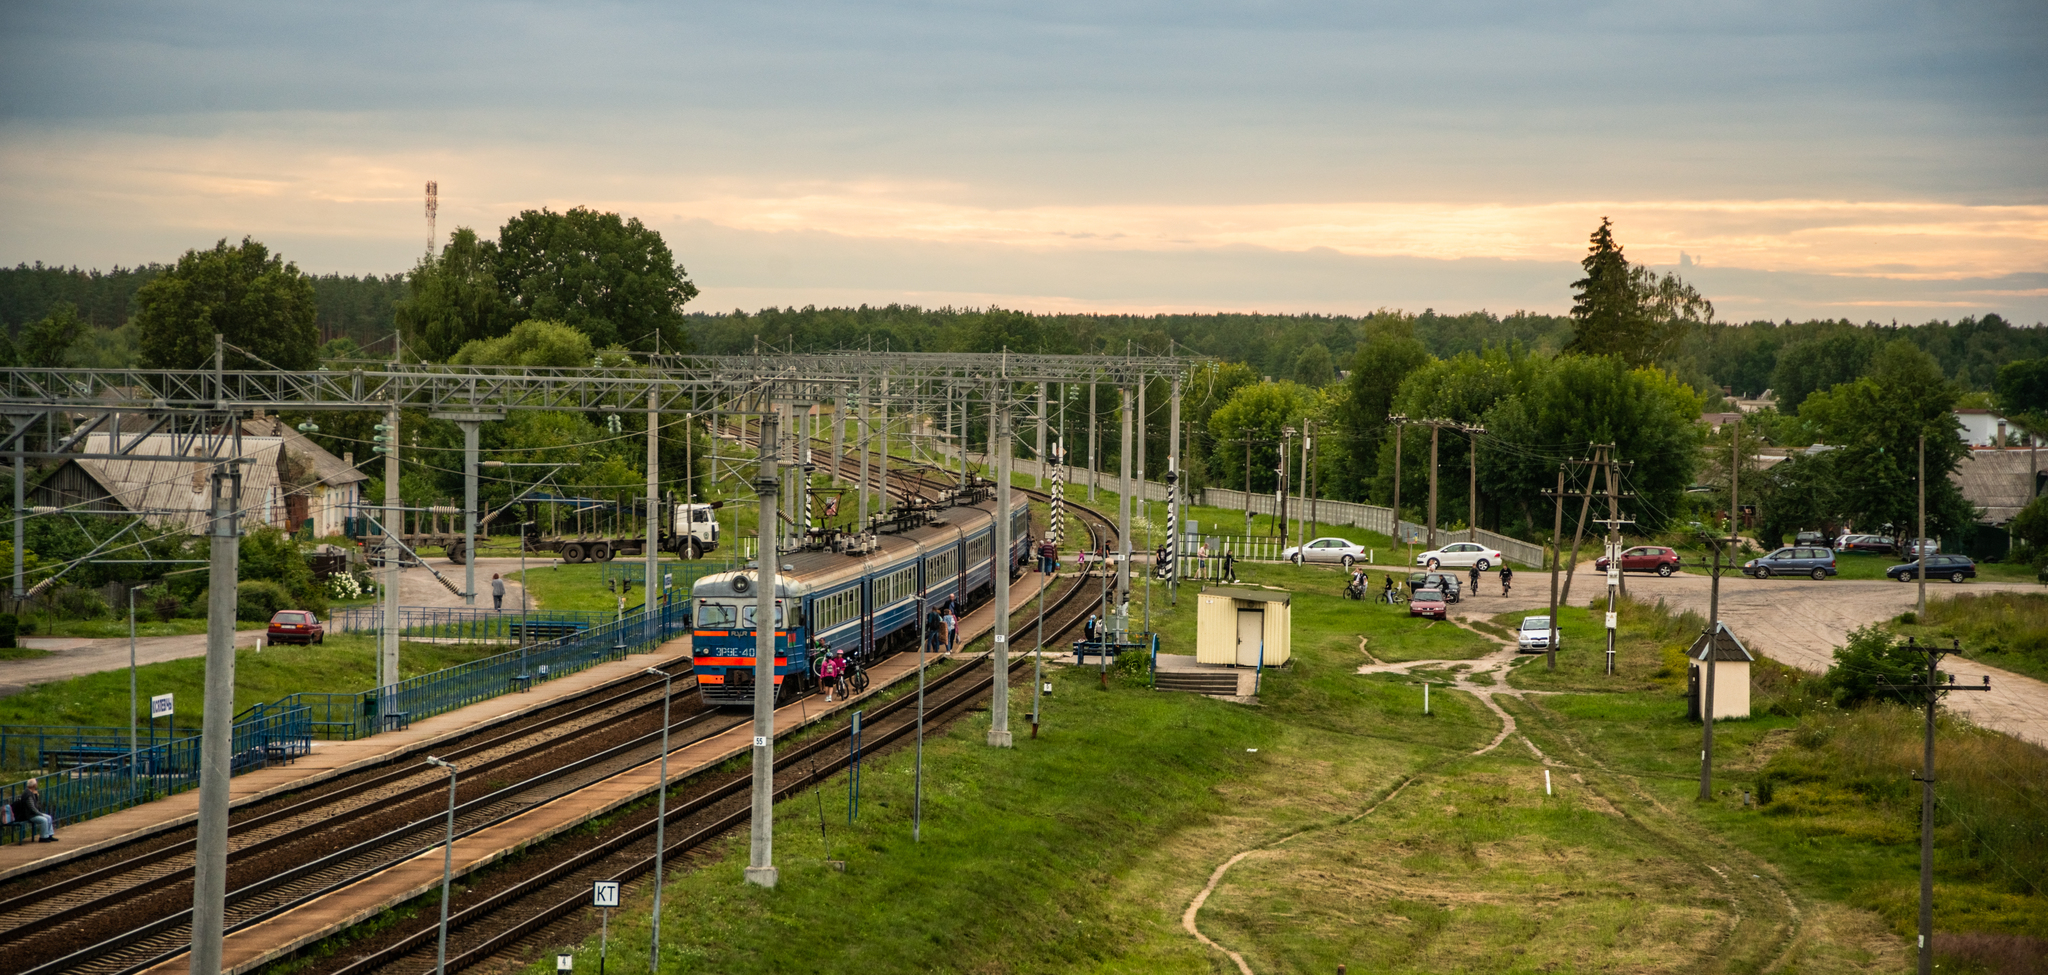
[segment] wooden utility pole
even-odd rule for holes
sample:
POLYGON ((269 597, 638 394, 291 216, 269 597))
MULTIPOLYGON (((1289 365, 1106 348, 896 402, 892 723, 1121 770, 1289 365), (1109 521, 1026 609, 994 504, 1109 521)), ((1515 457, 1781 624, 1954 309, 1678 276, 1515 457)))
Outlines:
POLYGON ((1601 445, 1593 445, 1596 452, 1590 461, 1574 461, 1579 464, 1588 464, 1586 488, 1581 493, 1582 505, 1575 525, 1574 538, 1570 559, 1566 564, 1561 601, 1567 604, 1575 574, 1577 557, 1583 537, 1584 529, 1590 510, 1590 501, 1592 494, 1592 473, 1599 470, 1605 459, 1606 448, 1601 445))
POLYGON ((1926 683, 1894 688, 1900 691, 1914 691, 1925 693, 1925 730, 1923 768, 1918 777, 1922 784, 1920 882, 1918 968, 1920 975, 1932 975, 1933 965, 1933 843, 1935 731, 1936 707, 1942 694, 1954 691, 1989 691, 1989 676, 1985 674, 1981 684, 1957 684, 1952 673, 1946 682, 1941 681, 1938 667, 1941 657, 1949 653, 1960 653, 1959 644, 1952 640, 1951 650, 1944 650, 1934 645, 1922 646, 1910 637, 1906 648, 1926 654, 1926 683))
POLYGON ((1924 619, 1926 612, 1926 564, 1927 546, 1925 516, 1925 438, 1923 433, 1918 439, 1918 484, 1916 558, 1917 586, 1918 590, 1916 619, 1924 619))
POLYGON ((1305 419, 1303 431, 1302 465, 1304 492, 1309 514, 1308 526, 1302 536, 1303 545, 1316 537, 1318 512, 1316 506, 1317 497, 1316 482, 1317 473, 1313 464, 1314 453, 1312 431, 1312 420, 1305 419))
POLYGON ((1561 536, 1566 468, 1564 464, 1559 464, 1557 486, 1554 496, 1555 508, 1550 587, 1549 622, 1549 636, 1546 648, 1546 670, 1555 670, 1555 650, 1559 636, 1558 608, 1559 604, 1559 566, 1563 558, 1561 536))
MULTIPOLYGON (((1710 610, 1708 620, 1709 648, 1704 665, 1702 696, 1703 743, 1699 799, 1706 802, 1711 796, 1712 760, 1714 744, 1714 721, 1713 708, 1716 674, 1715 665, 1718 654, 1718 638, 1721 628, 1718 614, 1721 548, 1718 542, 1714 546, 1712 576, 1710 583, 1710 610)), ((1731 564, 1740 547, 1736 521, 1739 486, 1739 414, 1731 429, 1731 485, 1729 519, 1730 532, 1727 542, 1739 546, 1731 552, 1731 564)))
POLYGON ((1392 506, 1394 514, 1393 541, 1397 548, 1402 542, 1400 527, 1401 512, 1402 450, 1402 435, 1407 417, 1401 414, 1396 414, 1389 417, 1396 429, 1396 440, 1395 473, 1392 497, 1392 506))
POLYGON ((1427 549, 1433 551, 1438 547, 1437 538, 1438 464, 1438 449, 1441 424, 1432 421, 1431 426, 1429 483, 1430 489, 1428 505, 1427 532, 1427 549))
POLYGON ((1486 433, 1483 427, 1474 425, 1461 427, 1468 440, 1468 542, 1476 542, 1478 507, 1476 484, 1476 445, 1478 435, 1486 433))
POLYGON ((1282 429, 1282 437, 1277 455, 1276 475, 1277 479, 1277 510, 1276 527, 1280 550, 1287 548, 1288 529, 1287 498, 1289 486, 1288 455, 1295 430, 1290 425, 1282 429))

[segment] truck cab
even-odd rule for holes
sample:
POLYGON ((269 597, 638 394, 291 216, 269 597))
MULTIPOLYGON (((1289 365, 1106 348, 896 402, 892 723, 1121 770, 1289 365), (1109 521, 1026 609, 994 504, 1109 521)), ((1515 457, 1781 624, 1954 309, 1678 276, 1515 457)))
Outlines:
POLYGON ((717 550, 720 539, 720 527, 717 517, 717 509, 722 507, 722 502, 676 504, 672 506, 666 548, 683 558, 693 559, 717 550))

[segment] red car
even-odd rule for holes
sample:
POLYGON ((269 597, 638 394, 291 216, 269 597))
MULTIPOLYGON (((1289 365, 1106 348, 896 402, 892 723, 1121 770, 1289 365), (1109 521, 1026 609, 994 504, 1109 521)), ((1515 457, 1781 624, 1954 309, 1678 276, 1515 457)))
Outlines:
MULTIPOLYGON (((1672 549, 1658 546, 1638 546, 1624 550, 1620 555, 1623 572, 1654 572, 1661 577, 1668 577, 1680 568, 1680 558, 1672 549)), ((1596 569, 1605 573, 1609 566, 1609 560, 1604 556, 1596 560, 1596 569)))
POLYGON ((312 611, 282 610, 275 614, 268 624, 267 642, 272 645, 283 643, 324 643, 324 627, 312 611))
POLYGON ((1442 620, 1447 618, 1447 607, 1443 594, 1437 589, 1419 589, 1414 592, 1409 604, 1411 616, 1421 616, 1442 620))

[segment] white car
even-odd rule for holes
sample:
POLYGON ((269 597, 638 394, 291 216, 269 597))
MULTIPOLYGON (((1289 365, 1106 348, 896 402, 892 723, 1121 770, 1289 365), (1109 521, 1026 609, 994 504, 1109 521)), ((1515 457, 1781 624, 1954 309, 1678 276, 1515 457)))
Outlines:
POLYGON ((1459 542, 1444 546, 1440 549, 1420 553, 1415 560, 1415 566, 1430 569, 1445 567, 1478 567, 1482 572, 1502 562, 1502 553, 1471 542, 1459 542))
POLYGON ((1364 546, 1344 538, 1325 537, 1316 539, 1301 546, 1290 547, 1282 551, 1282 558, 1293 562, 1298 565, 1304 562, 1319 562, 1338 563, 1348 567, 1357 561, 1363 561, 1367 554, 1364 546))
MULTIPOLYGON (((1518 652, 1544 652, 1550 649, 1549 644, 1551 622, 1549 616, 1530 616, 1523 620, 1518 632, 1518 652)), ((1562 643, 1562 634, 1560 633, 1558 643, 1560 648, 1562 643)))

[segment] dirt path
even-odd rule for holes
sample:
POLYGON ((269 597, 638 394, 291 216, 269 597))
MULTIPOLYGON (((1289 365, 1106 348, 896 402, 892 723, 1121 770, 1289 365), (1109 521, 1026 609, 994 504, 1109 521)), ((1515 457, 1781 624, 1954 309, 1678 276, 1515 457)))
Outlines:
MULTIPOLYGON (((1721 616, 1754 652, 1809 672, 1823 673, 1832 662, 1832 653, 1854 628, 1891 618, 1915 606, 1917 587, 1888 581, 1784 579, 1757 580, 1739 576, 1722 578, 1721 616)), ((2048 683, 1965 659, 1954 666, 1961 679, 1988 673, 1993 683, 1989 693, 1952 695, 1947 704, 1976 724, 2048 746, 2048 683)), ((1483 587, 1483 594, 1452 606, 1454 616, 1485 619, 1498 613, 1546 609, 1549 596, 1547 575, 1526 571, 1517 576, 1514 595, 1502 598, 1496 585, 1483 587)), ((1681 573, 1668 579, 1632 574, 1627 581, 1630 594, 1637 599, 1663 599, 1673 610, 1707 614, 1711 581, 1703 575, 1681 573)), ((1965 592, 2002 591, 2043 592, 2040 585, 1985 582, 1958 584, 1929 582, 1929 601, 1965 592)), ((1604 578, 1588 563, 1579 566, 1572 599, 1581 606, 1604 588, 1604 578)))
MULTIPOLYGON (((29 686, 95 672, 125 669, 129 664, 129 642, 127 638, 24 637, 20 642, 24 647, 49 651, 51 656, 28 659, 0 661, 0 697, 17 693, 29 686)), ((186 635, 142 638, 136 642, 136 663, 150 664, 206 655, 206 635, 186 635)), ((407 606, 462 606, 463 600, 439 584, 426 569, 412 567, 401 572, 400 601, 407 606)), ((491 573, 517 572, 518 558, 481 558, 477 565, 478 606, 490 608, 489 581, 491 573)), ((463 567, 437 561, 434 566, 459 589, 463 583, 463 567)), ((237 631, 235 644, 240 647, 256 646, 263 632, 259 630, 237 631)), ((509 609, 519 606, 520 585, 508 578, 506 604, 509 609)))

